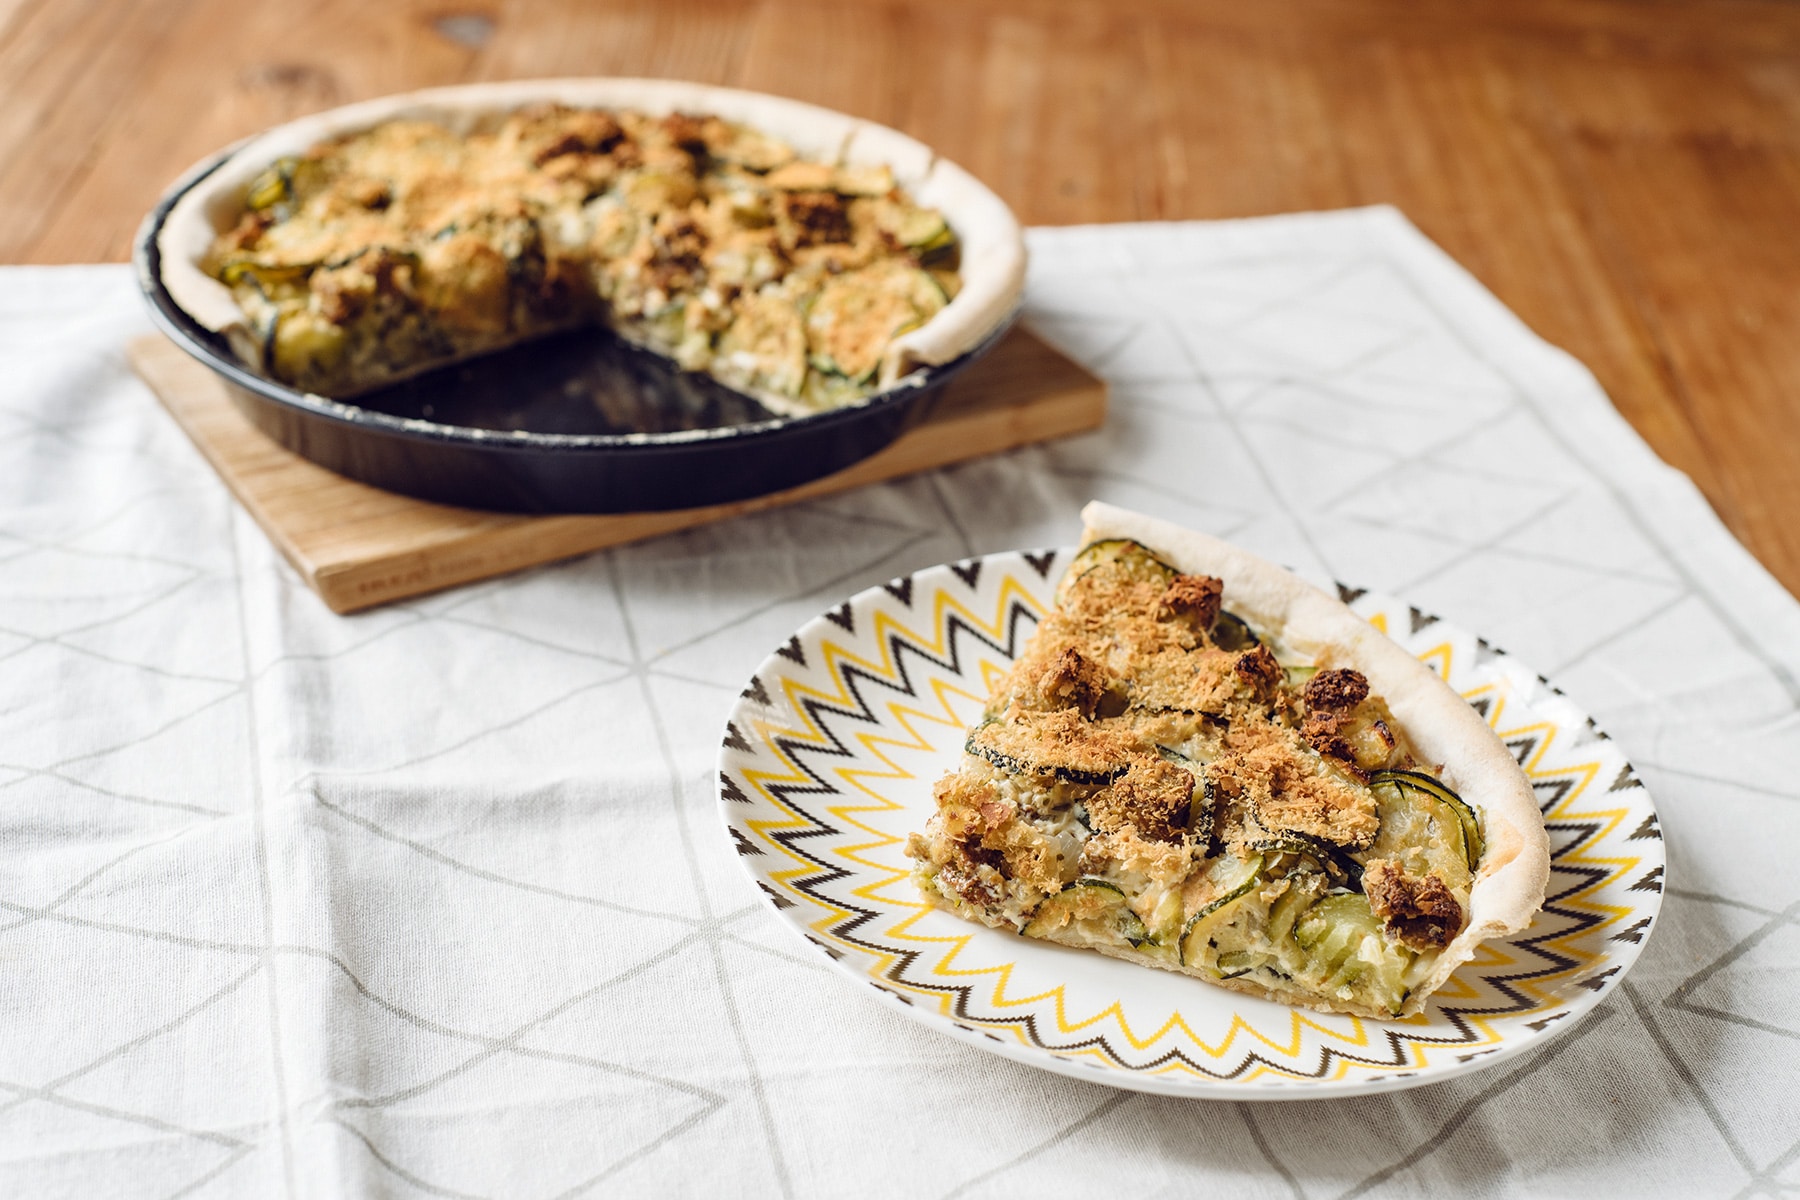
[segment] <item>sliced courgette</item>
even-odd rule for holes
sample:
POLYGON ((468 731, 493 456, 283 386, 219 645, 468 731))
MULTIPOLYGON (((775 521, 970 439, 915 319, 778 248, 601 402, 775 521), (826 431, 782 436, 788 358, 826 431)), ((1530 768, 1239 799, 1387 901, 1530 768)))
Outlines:
POLYGON ((1104 566, 1114 566, 1124 571, 1129 579, 1165 584, 1179 574, 1176 568, 1159 558, 1150 549, 1131 539, 1103 539, 1083 547, 1071 562, 1059 586, 1059 603, 1077 581, 1104 566))
POLYGON ((1021 931, 1028 936, 1044 938, 1069 926, 1076 926, 1087 939, 1117 941, 1133 947, 1141 946, 1149 937, 1143 921, 1130 909, 1124 891, 1108 880, 1083 876, 1040 904, 1021 931))
POLYGON ((758 294, 741 301, 736 318, 719 339, 717 353, 718 372, 755 388, 764 388, 787 396, 798 395, 806 379, 806 337, 799 312, 789 300, 774 294, 758 294))
POLYGON ((293 170, 297 160, 291 156, 278 159, 265 170, 252 179, 245 196, 245 206, 254 211, 264 211, 291 199, 293 195, 293 170))
POLYGON ((1297 921, 1325 892, 1327 885, 1325 875, 1309 872, 1296 872, 1288 877, 1289 888, 1271 905, 1267 934, 1270 941, 1279 951, 1291 936, 1297 921))
POLYGON ((1403 770, 1385 770, 1372 773, 1370 777, 1371 787, 1386 784, 1423 791, 1448 808, 1455 816, 1461 827, 1466 860, 1471 873, 1477 868, 1485 850, 1485 845, 1478 814, 1455 792, 1434 778, 1419 772, 1403 770))
POLYGON ((1260 639, 1246 621, 1229 611, 1221 611, 1211 631, 1211 637, 1215 645, 1224 650, 1238 652, 1249 650, 1261 644, 1260 639))
POLYGON ((1258 887, 1263 858, 1256 854, 1241 860, 1229 855, 1222 855, 1207 866, 1206 874, 1215 885, 1214 898, 1201 906, 1188 920, 1182 930, 1179 946, 1181 965, 1193 967, 1206 966, 1206 952, 1214 932, 1228 921, 1236 905, 1258 887))
POLYGON ((1248 832, 1245 842, 1246 847, 1270 858, 1282 854, 1292 855, 1312 863, 1314 868, 1328 876, 1333 884, 1342 885, 1360 881, 1362 867, 1338 848, 1323 840, 1290 831, 1270 831, 1259 828, 1248 832))
POLYGON ((878 221, 881 227, 903 246, 922 252, 933 250, 954 240, 953 234, 941 215, 934 210, 889 203, 878 210, 878 221))
POLYGON ((1240 950, 1218 954, 1217 967, 1221 979, 1237 978, 1252 971, 1264 961, 1266 956, 1250 950, 1240 950))
POLYGON ((873 377, 892 339, 930 319, 948 303, 940 286, 927 272, 899 262, 884 261, 828 278, 805 315, 811 359, 816 367, 827 363, 831 371, 860 383, 873 377))
POLYGON ((1107 746, 1060 740, 1049 746, 1034 735, 1028 718, 1016 725, 991 718, 976 727, 965 742, 965 752, 982 758, 1009 775, 1052 775, 1067 782, 1085 785, 1103 785, 1125 774, 1130 765, 1107 746))
POLYGON ((1339 893, 1324 897, 1305 911, 1294 924, 1294 941, 1310 957, 1317 991, 1346 999, 1357 992, 1391 1013, 1398 1013, 1406 998, 1405 973, 1414 958, 1410 951, 1385 939, 1380 921, 1373 912, 1365 895, 1358 893, 1339 893))

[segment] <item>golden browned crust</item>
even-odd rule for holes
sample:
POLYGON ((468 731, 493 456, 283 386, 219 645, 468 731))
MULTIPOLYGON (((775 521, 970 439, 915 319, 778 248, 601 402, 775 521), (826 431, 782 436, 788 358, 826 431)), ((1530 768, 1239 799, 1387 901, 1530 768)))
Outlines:
POLYGON ((1258 830, 1293 832, 1344 846, 1368 846, 1380 826, 1375 797, 1368 789, 1332 770, 1302 746, 1292 730, 1277 725, 1236 722, 1225 740, 1227 752, 1207 766, 1206 773, 1220 795, 1239 812, 1238 823, 1252 822, 1243 837, 1253 841, 1258 830))
POLYGON ((1063 704, 1076 709, 1085 717, 1093 717, 1098 707, 1114 683, 1106 670, 1072 646, 1064 646, 1050 662, 1037 682, 1036 692, 1050 704, 1063 704))
POLYGON ((1063 772, 1089 778, 1108 778, 1125 772, 1136 748, 1121 730, 1093 723, 1071 708, 1042 712, 1022 712, 1012 721, 986 723, 971 733, 970 743, 979 753, 986 750, 991 761, 1004 759, 1013 769, 1031 772, 1063 772))

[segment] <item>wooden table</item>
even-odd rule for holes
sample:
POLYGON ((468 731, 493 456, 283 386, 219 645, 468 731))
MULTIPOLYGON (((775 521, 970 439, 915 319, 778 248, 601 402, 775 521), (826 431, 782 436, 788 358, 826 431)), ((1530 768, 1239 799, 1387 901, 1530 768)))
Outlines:
POLYGON ((1029 224, 1226 217, 1387 202, 1398 206, 1542 334, 1591 365, 1620 409, 1665 459, 1692 475, 1728 525, 1792 592, 1800 593, 1800 215, 1800 6, 1785 0, 1254 0, 939 0, 732 4, 707 0, 392 0, 0 0, 0 263, 122 260, 138 218, 178 170, 233 138, 314 109, 423 85, 525 76, 610 73, 677 76, 780 92, 892 124, 933 144, 992 184, 1029 224))

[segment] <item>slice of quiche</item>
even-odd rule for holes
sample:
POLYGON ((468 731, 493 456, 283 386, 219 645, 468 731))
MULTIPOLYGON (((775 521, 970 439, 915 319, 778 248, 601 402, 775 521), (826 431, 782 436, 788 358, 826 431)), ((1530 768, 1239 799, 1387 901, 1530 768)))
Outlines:
POLYGON ((1095 503, 1086 508, 1084 544, 1057 588, 1057 603, 991 696, 983 719, 968 735, 961 767, 935 785, 936 812, 908 844, 921 890, 935 906, 988 925, 1189 975, 1285 1003, 1382 1018, 1413 1014, 1483 940, 1523 929, 1543 901, 1549 854, 1541 815, 1519 766, 1478 714, 1429 669, 1334 599, 1280 568, 1203 534, 1095 503))

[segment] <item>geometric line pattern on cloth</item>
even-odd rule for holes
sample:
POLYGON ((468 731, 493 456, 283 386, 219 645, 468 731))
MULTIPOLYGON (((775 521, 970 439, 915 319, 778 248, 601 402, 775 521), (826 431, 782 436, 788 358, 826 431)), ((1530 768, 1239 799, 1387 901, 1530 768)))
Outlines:
POLYGON ((1551 839, 1552 871, 1544 907, 1527 931, 1487 944, 1435 996, 1424 1014, 1394 1023, 1304 1012, 1167 976, 1190 989, 1160 1005, 1143 994, 1169 991, 1162 974, 1034 943, 945 916, 918 898, 898 849, 924 816, 917 799, 953 760, 972 716, 1049 605, 1054 578, 1043 555, 1004 553, 930 569, 866 592, 810 623, 766 661, 734 711, 720 758, 720 808, 734 840, 761 853, 740 858, 777 910, 819 950, 908 1012, 977 1045, 1053 1070, 1143 1090, 1261 1098, 1399 1088, 1498 1060, 1577 1023, 1638 957, 1661 903, 1662 846, 1649 797, 1615 746, 1556 689, 1484 641, 1391 600, 1345 588, 1357 611, 1456 686, 1515 754, 1539 797, 1551 839))
MULTIPOLYGON (((1760 1166, 1746 1190, 1770 1193, 1793 1187, 1792 1165, 1800 1153, 1790 1108, 1759 1092, 1770 1085, 1756 1070, 1794 1042, 1781 1011, 1746 1004, 1744 971, 1767 971, 1768 939, 1794 923, 1792 887, 1782 874, 1735 874, 1729 864, 1743 861, 1717 844, 1766 825, 1787 830, 1795 794, 1773 751, 1718 757, 1701 735, 1724 735, 1734 730, 1734 706, 1714 707, 1693 689, 1704 680, 1678 666, 1671 677, 1646 672, 1643 648, 1617 645, 1619 632, 1639 627, 1655 614, 1608 609, 1604 598, 1569 599, 1575 623, 1539 623, 1519 604, 1537 592, 1513 587, 1541 564, 1553 571, 1570 568, 1569 580, 1617 584, 1621 598, 1629 587, 1675 584, 1697 598, 1700 612, 1666 600, 1659 626, 1677 644, 1690 634, 1708 637, 1711 618, 1724 625, 1732 645, 1755 661, 1790 699, 1782 711, 1793 717, 1793 655, 1773 639, 1755 604, 1738 600, 1750 583, 1743 565, 1715 553, 1722 547, 1737 551, 1699 502, 1650 477, 1651 462, 1574 364, 1546 362, 1553 354, 1522 328, 1508 331, 1502 308, 1392 213, 1360 212, 1207 227, 1162 226, 1153 230, 1033 231, 1035 257, 1030 316, 1065 349, 1110 378, 1114 401, 1109 430, 1089 438, 1029 450, 857 494, 867 500, 834 501, 850 531, 895 515, 917 518, 957 544, 926 561, 1003 546, 1042 543, 1056 536, 1029 515, 1035 501, 1078 501, 1095 494, 1129 504, 1134 496, 1278 557, 1304 558, 1317 574, 1365 579, 1393 594, 1414 596, 1496 632, 1585 695, 1637 752, 1683 852, 1666 894, 1674 898, 1666 917, 1676 921, 1630 982, 1639 997, 1650 1000, 1671 1045, 1628 1069, 1622 1081, 1644 1089, 1648 1103, 1634 1101, 1612 1113, 1628 1147, 1678 1114, 1657 1102, 1658 1084, 1680 1090, 1683 1107, 1691 1102, 1681 1083, 1714 1097, 1705 1114, 1722 1133, 1735 1126, 1737 1144, 1760 1166), (1383 450, 1395 477, 1442 454, 1469 483, 1458 494, 1488 495, 1487 485, 1545 476, 1545 461, 1578 485, 1569 496, 1609 499, 1584 518, 1578 504, 1542 517, 1546 540, 1459 522, 1430 495, 1409 510, 1366 505, 1338 512, 1339 500, 1354 498, 1363 485, 1330 470, 1321 474, 1338 488, 1266 501, 1164 462, 1144 464, 1129 456, 1164 435, 1165 419, 1199 419, 1229 443, 1228 451, 1260 459, 1273 472, 1296 469, 1280 457, 1291 437, 1303 439, 1308 429, 1292 412, 1328 410, 1352 444, 1383 450), (1250 350, 1301 353, 1246 363, 1235 328, 1265 312, 1330 302, 1314 279, 1300 275, 1261 290, 1240 288, 1240 279, 1325 261, 1348 246, 1371 271, 1383 274, 1418 303, 1413 324, 1429 324, 1430 354, 1393 370, 1381 360, 1350 371, 1346 355, 1320 365, 1303 355, 1311 329, 1273 337, 1266 321, 1250 350), (1135 382, 1150 377, 1141 354, 1123 348, 1162 313, 1191 311, 1209 327, 1184 365, 1155 365, 1155 387, 1135 382), (1388 443, 1379 428, 1357 420, 1391 398, 1419 418, 1413 428, 1432 431, 1434 438, 1388 443), (1693 944, 1680 940, 1692 922, 1716 926, 1712 913, 1730 917, 1731 934, 1693 944), (1496 405, 1489 416, 1454 431, 1439 419, 1465 405, 1496 405), (1313 410, 1285 401, 1279 390, 1296 384, 1315 401, 1313 410), (1603 412, 1619 432, 1580 419, 1583 406, 1603 412), (1231 295, 1214 277, 1233 267, 1234 257, 1253 266, 1230 277, 1231 295), (1467 570, 1446 576, 1460 562, 1487 567, 1491 584, 1467 570), (1613 534, 1623 543, 1643 542, 1642 553, 1608 551, 1613 534), (1663 737, 1668 721, 1686 728, 1687 736, 1663 737), (1671 1065, 1678 1056, 1689 1064, 1686 1080, 1671 1065), (1714 799, 1733 814, 1719 820, 1714 799), (1492 380, 1473 377, 1476 363, 1492 380), (1760 920, 1743 926, 1746 912, 1760 920)), ((291 660, 354 666, 366 631, 378 642, 395 630, 381 616, 339 624, 319 610, 296 577, 273 560, 222 564, 208 552, 210 531, 234 527, 255 542, 256 535, 187 445, 119 366, 99 361, 121 322, 90 322, 87 311, 134 300, 122 268, 103 290, 98 281, 35 299, 36 275, 12 272, 28 300, 11 310, 35 339, 41 331, 67 344, 60 366, 79 365, 81 387, 69 388, 63 376, 14 372, 0 387, 6 426, 39 462, 50 462, 65 447, 81 447, 83 458, 66 456, 71 466, 110 460, 124 486, 114 492, 84 486, 95 474, 16 472, 6 496, 27 500, 0 538, 0 562, 51 547, 87 553, 70 543, 94 537, 94 557, 200 570, 206 580, 251 577, 272 587, 280 629, 261 626, 258 661, 243 668, 244 683, 258 682, 291 660), (182 539, 138 533, 178 525, 190 530, 182 539), (333 631, 327 654, 307 653, 328 625, 333 631), (127 517, 127 537, 110 536, 98 530, 127 517), (132 553, 129 546, 167 548, 168 553, 132 553)), ((1377 1170, 1346 1194, 1362 1194, 1385 1187, 1493 1190, 1511 1195, 1593 1188, 1595 1194, 1636 1194, 1644 1178, 1620 1162, 1583 1162, 1585 1155, 1534 1158, 1525 1142, 1507 1143, 1523 1170, 1502 1179, 1481 1147, 1535 1115, 1556 1114, 1620 1063, 1571 1062, 1570 1047, 1604 1018, 1634 1013, 1622 987, 1574 1029, 1464 1100, 1445 1097, 1333 1107, 1320 1123, 1354 1123, 1377 1170), (1503 1101, 1501 1091, 1553 1063, 1533 1095, 1503 1101), (1444 1149, 1433 1176, 1393 1177, 1444 1149), (1472 1126, 1459 1145, 1450 1138, 1466 1120, 1472 1126)), ((7 893, 9 920, 58 924, 68 930, 113 931, 156 945, 164 959, 146 962, 145 988, 180 980, 196 949, 254 956, 265 949, 229 932, 190 931, 179 920, 154 930, 160 914, 135 906, 140 897, 154 904, 158 896, 140 888, 98 896, 82 866, 54 881, 40 875, 30 894, 7 893), (71 885, 89 885, 78 907, 62 908, 71 885)), ((76 655, 154 676, 211 682, 238 682, 240 672, 206 658, 201 665, 161 652, 144 661, 127 639, 89 637, 115 620, 46 636, 35 621, 13 621, 9 609, 4 623, 19 632, 0 632, 0 658, 77 639, 76 655)), ((74 795, 221 816, 208 794, 137 796, 130 772, 91 776, 85 763, 65 770, 38 764, 25 772, 47 796, 74 795)), ((172 1155, 184 1192, 199 1190, 254 1152, 263 1171, 273 1159, 278 1102, 271 1097, 266 1120, 251 1128, 198 1122, 221 1136, 255 1139, 225 1156, 220 1143, 194 1141, 191 1156, 172 1155)), ((522 641, 516 612, 470 613, 459 602, 489 593, 482 587, 389 610, 395 620, 490 630, 522 641)), ((1128 1121, 1135 1146, 1192 1127, 1194 1110, 1181 1106, 1132 1104, 1110 1111, 1096 1134, 1101 1144, 1116 1143, 1128 1121)), ((163 1115, 190 1127, 196 1121, 110 1080, 77 1099, 50 1102, 156 1128, 163 1115)), ((1345 1165, 1272 1133, 1269 1139, 1292 1169, 1282 1172, 1295 1194, 1337 1194, 1348 1182, 1345 1165)), ((674 670, 655 661, 664 648, 655 637, 639 663, 652 676, 735 693, 744 681, 736 666, 704 679, 712 662, 733 662, 738 644, 722 640, 712 661, 691 658, 674 670)), ((711 552, 704 538, 676 538, 565 568, 580 573, 630 576, 644 560, 680 562, 711 552)), ((745 1071, 753 1079, 781 1036, 763 1027, 749 1031, 756 1051, 738 1068, 728 1052, 733 1038, 744 1052, 744 1028, 716 1032, 730 1076, 695 1077, 748 1104, 745 1071)), ((117 1006, 107 993, 79 988, 69 993, 70 1047, 106 1055, 131 1042, 128 1027, 93 1045, 73 1042, 88 1016, 117 1006)), ((763 538, 766 528, 785 528, 782 515, 751 519, 723 538, 775 553, 777 567, 808 561, 812 549, 763 538)), ((1334 299, 1346 315, 1407 324, 1407 306, 1384 293, 1334 299)), ((1706 1183, 1691 1190, 1730 1194, 1745 1155, 1710 1154, 1694 1144, 1692 1161, 1707 1165, 1706 1183)), ((1137 1166, 1201 1186, 1217 1177, 1209 1160, 1143 1155, 1137 1166)), ((782 1171, 780 1189, 815 1194, 829 1177, 817 1161, 800 1156, 792 1180, 782 1171)), ((164 598, 164 611, 177 602, 194 616, 231 610, 210 590, 164 598)), ((783 1139, 812 1116, 790 1091, 776 1099, 783 1139)), ((550 568, 506 581, 528 596, 564 588, 550 568)), ((245 1060, 208 1063, 198 1056, 183 1067, 193 1091, 203 1087, 213 1070, 239 1070, 245 1060)), ((945 1143, 946 1159, 976 1140, 998 1149, 992 1130, 960 1127, 945 1143)), ((758 599, 798 597, 778 571, 747 589, 758 599)), ((17 1090, 40 1087, 71 1068, 61 1064, 52 1070, 13 1072, 17 1090)), ((680 756, 688 794, 710 773, 685 746, 680 756)), ((167 869, 137 871, 142 859, 119 858, 112 870, 161 885, 167 869)), ((411 1134, 382 1131, 382 1144, 394 1160, 414 1162, 405 1152, 411 1134)), ((273 954, 328 958, 347 971, 343 956, 277 942, 273 954)), ((223 1191, 250 1191, 255 1178, 279 1192, 279 1179, 246 1175, 241 1167, 223 1191)), ((1729 680, 1740 692, 1757 693, 1761 679, 1732 664, 1729 680)), ((1026 1157, 1007 1182, 1055 1169, 1053 1163, 1026 1157)), ((796 948, 816 971, 841 970, 815 947, 796 948)), ((167 1194, 173 1186, 147 1170, 139 1180, 145 1194, 167 1194)), ((403 1040, 381 1048, 379 1058, 404 1061, 410 1049, 403 1040)), ((903 1131, 918 1134, 931 1129, 931 1114, 909 1116, 903 1131)), ((1775 858, 1769 839, 1747 838, 1745 852, 1775 858)), ((24 367, 35 367, 39 346, 15 339, 24 367)), ((353 1006, 319 1014, 320 1019, 356 1021, 353 1006)), ((726 937, 763 955, 788 957, 770 946, 726 937)), ((246 596, 240 603, 256 602, 259 620, 269 616, 268 596, 246 596)), ((1789 727, 1770 727, 1764 746, 1777 745, 1789 727)), ((568 627, 566 614, 539 625, 553 632, 568 627)), ((116 746, 80 757, 109 763, 116 746)), ((1041 1137, 1041 1129, 1006 1145, 1007 1152, 1041 1137)), ((909 1193, 932 1190, 923 1178, 903 1183, 909 1193)), ((286 896, 291 903, 316 904, 320 897, 303 893, 286 896)), ((1607 1038, 1622 1038, 1621 1022, 1606 1022, 1607 1038)), ((882 574, 917 567, 916 561, 897 561, 882 574)), ((309 1148, 300 1159, 309 1175, 317 1162, 309 1148)), ((141 1079, 147 1060, 124 1059, 141 1079)), ((906 1065, 894 1065, 897 1086, 905 1086, 906 1065)), ((1630 922, 1607 936, 1627 936, 1638 922, 1630 922)), ((670 708, 672 729, 689 716, 670 708)), ((583 652, 563 645, 560 652, 579 659, 583 652)), ((669 1181, 690 1168, 664 1169, 669 1181)), ((735 857, 721 840, 722 863, 735 857)), ((14 787, 8 802, 27 802, 14 787)), ((61 270, 65 279, 91 269, 61 270)), ((364 1186, 382 1191, 379 1175, 364 1186)), ((14 774, 0 767, 0 783, 14 774)))

